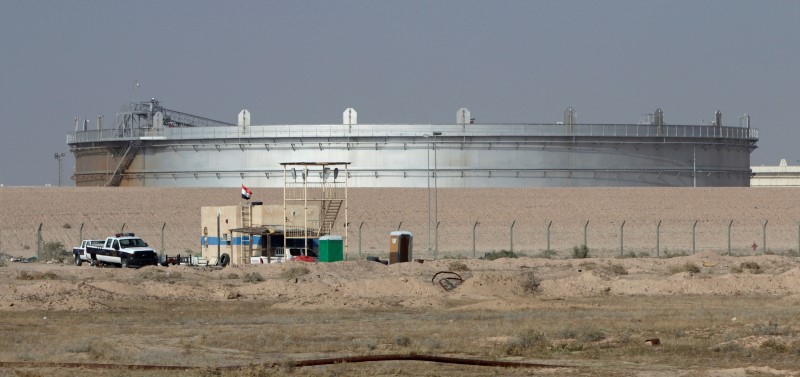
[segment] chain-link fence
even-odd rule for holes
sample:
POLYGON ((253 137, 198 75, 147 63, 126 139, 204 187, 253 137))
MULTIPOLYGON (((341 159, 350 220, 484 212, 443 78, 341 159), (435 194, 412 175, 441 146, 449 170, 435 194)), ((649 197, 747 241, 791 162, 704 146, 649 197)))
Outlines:
POLYGON ((476 220, 470 222, 462 221, 457 223, 439 222, 438 227, 432 223, 429 238, 427 224, 398 221, 396 226, 389 226, 384 222, 373 224, 363 221, 351 222, 349 237, 349 256, 361 259, 367 255, 383 256, 388 254, 390 232, 396 230, 410 231, 414 234, 413 247, 415 258, 453 257, 480 257, 488 252, 505 250, 529 256, 544 256, 556 258, 571 257, 575 248, 586 245, 591 257, 667 257, 709 251, 721 254, 741 255, 782 254, 797 256, 800 245, 800 227, 797 223, 781 222, 771 222, 767 220, 728 221, 708 220, 661 220, 649 221, 637 220, 557 222, 553 221, 538 222, 513 220, 506 224, 476 220))
MULTIPOLYGON (((567 222, 514 220, 504 223, 465 219, 458 222, 441 221, 438 225, 432 223, 429 236, 427 223, 397 221, 390 225, 389 220, 371 222, 356 220, 350 222, 347 239, 348 259, 362 259, 368 256, 387 257, 389 248, 389 233, 395 229, 413 232, 413 253, 415 258, 480 257, 488 252, 505 250, 529 256, 545 256, 555 258, 571 257, 574 249, 586 245, 590 257, 667 257, 709 251, 721 254, 742 255, 774 254, 797 255, 800 248, 800 225, 794 222, 761 220, 734 221, 706 220, 649 220, 581 221, 567 222)), ((42 258, 45 251, 52 253, 61 246, 67 254, 84 239, 102 239, 115 233, 133 232, 161 254, 200 254, 200 232, 193 224, 171 223, 155 220, 113 224, 51 224, 43 223, 26 229, 20 228, 0 229, 0 253, 12 256, 42 258)))
POLYGON ((162 254, 192 254, 199 253, 200 249, 199 235, 195 236, 195 227, 187 224, 170 224, 166 222, 139 222, 127 223, 121 222, 117 224, 104 224, 104 226, 88 226, 84 223, 76 224, 64 223, 59 226, 43 223, 28 229, 18 228, 10 228, 0 229, 0 254, 16 257, 28 258, 35 257, 41 260, 56 259, 63 259, 63 255, 70 255, 73 247, 79 246, 83 239, 104 239, 117 233, 133 233, 147 242, 149 246, 162 254))

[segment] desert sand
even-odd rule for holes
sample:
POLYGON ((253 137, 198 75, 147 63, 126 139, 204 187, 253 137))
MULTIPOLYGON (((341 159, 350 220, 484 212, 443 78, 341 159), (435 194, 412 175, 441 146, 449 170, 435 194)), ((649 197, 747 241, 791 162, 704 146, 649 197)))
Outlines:
MULTIPOLYGON (((0 368, 0 375, 197 375, 627 375, 791 376, 800 374, 800 328, 796 320, 800 303, 800 260, 796 255, 798 189, 605 189, 439 190, 440 251, 447 259, 433 260, 427 250, 427 190, 350 190, 350 224, 363 222, 362 254, 386 256, 388 232, 398 227, 415 232, 415 262, 386 265, 358 258, 354 232, 350 234, 350 260, 344 262, 233 266, 224 269, 177 266, 130 269, 75 266, 70 264, 6 262, 0 273, 0 362, 26 362, 32 365, 0 368), (533 370, 434 365, 420 362, 394 362, 291 368, 292 361, 326 357, 412 353, 551 364, 559 367, 533 370), (123 365, 176 365, 205 368, 176 372, 147 372, 46 367, 42 362, 69 362, 123 365), (477 254, 510 248, 509 227, 514 220, 514 248, 528 257, 487 260, 472 259, 472 229, 477 220, 477 254), (464 280, 449 291, 431 279, 440 271, 455 271, 464 280), (572 247, 581 244, 587 220, 589 258, 572 258, 572 247), (542 259, 549 220, 556 254, 542 259), (249 367, 239 370, 215 370, 226 365, 256 365, 278 361, 283 367, 249 367), (727 229, 732 219, 733 255, 727 255, 727 229), (655 258, 655 228, 660 219, 660 256, 655 258), (623 258, 618 257, 621 221, 625 221, 623 258), (691 254, 691 228, 697 220, 696 252, 691 254), (765 219, 769 246, 761 251, 765 219), (645 342, 658 337, 660 346, 645 342)), ((111 233, 123 224, 158 245, 161 226, 167 222, 165 240, 169 250, 192 249, 198 234, 199 206, 238 204, 237 189, 39 189, 0 188, 2 251, 8 255, 29 256, 39 222, 46 239, 72 244, 82 222, 84 232, 111 233)), ((277 190, 254 189, 254 200, 280 201, 277 190)))

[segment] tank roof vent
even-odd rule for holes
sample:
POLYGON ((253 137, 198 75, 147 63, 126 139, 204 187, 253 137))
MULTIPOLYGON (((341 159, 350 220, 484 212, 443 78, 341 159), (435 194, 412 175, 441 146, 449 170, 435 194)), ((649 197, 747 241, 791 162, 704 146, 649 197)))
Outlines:
POLYGON ((343 125, 351 126, 357 124, 357 112, 353 109, 355 108, 347 108, 343 113, 343 125))
POLYGON ((238 114, 238 126, 250 126, 250 119, 251 121, 250 112, 246 109, 242 109, 238 114))
POLYGON ((457 112, 457 120, 455 124, 465 126, 463 125, 474 123, 473 118, 471 118, 471 114, 469 110, 466 108, 460 108, 457 112))

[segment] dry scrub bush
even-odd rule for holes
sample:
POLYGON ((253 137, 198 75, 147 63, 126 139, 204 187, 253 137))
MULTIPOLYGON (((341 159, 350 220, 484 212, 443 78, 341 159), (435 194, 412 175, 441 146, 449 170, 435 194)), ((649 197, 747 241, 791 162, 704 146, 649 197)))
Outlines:
POLYGON ((761 269, 759 264, 755 262, 742 262, 736 272, 740 273, 746 270, 751 273, 754 274, 759 274, 764 272, 761 269))
POLYGON ((687 262, 682 265, 676 265, 670 266, 669 270, 671 274, 675 274, 683 272, 695 273, 699 273, 701 271, 699 267, 695 264, 691 262, 687 262))
POLYGON ((139 278, 143 280, 150 280, 162 282, 167 281, 173 281, 173 283, 175 279, 179 279, 183 276, 179 272, 175 272, 171 271, 166 272, 162 270, 149 270, 139 274, 139 278))
POLYGON ((255 283, 264 281, 264 279, 260 273, 258 272, 254 272, 252 273, 245 273, 244 278, 243 276, 243 281, 247 283, 255 283))
POLYGON ((789 330, 781 327, 776 322, 770 321, 765 324, 758 324, 753 327, 751 331, 751 335, 763 336, 772 335, 770 336, 783 335, 789 335, 789 330))
POLYGON ((628 272, 623 265, 619 264, 613 264, 609 266, 604 268, 604 270, 615 275, 626 275, 629 273, 628 272))
POLYGON ((573 249, 573 258, 578 259, 584 259, 589 257, 589 249, 586 245, 582 245, 580 246, 575 246, 573 249))
POLYGON ((763 342, 759 347, 760 350, 769 352, 778 353, 784 353, 789 350, 789 346, 784 342, 780 340, 774 338, 770 338, 763 342))
POLYGON ((59 278, 58 275, 50 271, 44 273, 40 272, 36 272, 20 271, 17 276, 17 280, 55 280, 59 278))
POLYGON ((448 267, 450 271, 468 271, 470 270, 468 266, 463 262, 459 261, 454 261, 449 263, 449 267, 448 267))
POLYGON ((550 259, 554 258, 556 256, 556 252, 553 250, 549 249, 547 250, 543 250, 539 255, 541 258, 550 259))
POLYGON ((306 275, 310 273, 310 271, 307 267, 303 266, 291 266, 280 273, 280 276, 287 279, 296 278, 306 275))
POLYGON ((667 258, 671 258, 678 257, 687 256, 689 255, 685 252, 678 252, 670 253, 669 250, 664 250, 664 257, 667 258))
POLYGON ((399 335, 395 337, 395 344, 402 347, 407 347, 411 345, 411 340, 409 336, 405 335, 399 335))
POLYGON ((520 334, 508 340, 505 345, 505 351, 507 355, 516 356, 523 356, 532 351, 542 350, 547 348, 549 344, 544 334, 535 330, 530 329, 524 331, 520 334))
POLYGON ((52 260, 54 261, 63 262, 66 260, 72 260, 71 255, 66 251, 65 247, 62 242, 58 241, 49 241, 44 244, 41 257, 41 260, 48 261, 52 260))
POLYGON ((541 280, 535 276, 534 272, 530 271, 526 271, 528 272, 523 272, 522 277, 522 287, 525 292, 530 293, 535 293, 539 292, 540 288, 541 280))
POLYGON ((484 254, 483 259, 492 261, 501 258, 518 258, 518 255, 512 251, 505 250, 501 250, 499 251, 494 251, 487 253, 484 254))

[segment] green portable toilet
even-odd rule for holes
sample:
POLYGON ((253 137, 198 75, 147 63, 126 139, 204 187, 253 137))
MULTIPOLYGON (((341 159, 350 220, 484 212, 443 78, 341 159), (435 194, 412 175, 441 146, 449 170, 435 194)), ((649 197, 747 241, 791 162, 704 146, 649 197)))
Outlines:
POLYGON ((333 235, 319 237, 319 262, 335 262, 343 260, 343 239, 341 236, 333 235))

